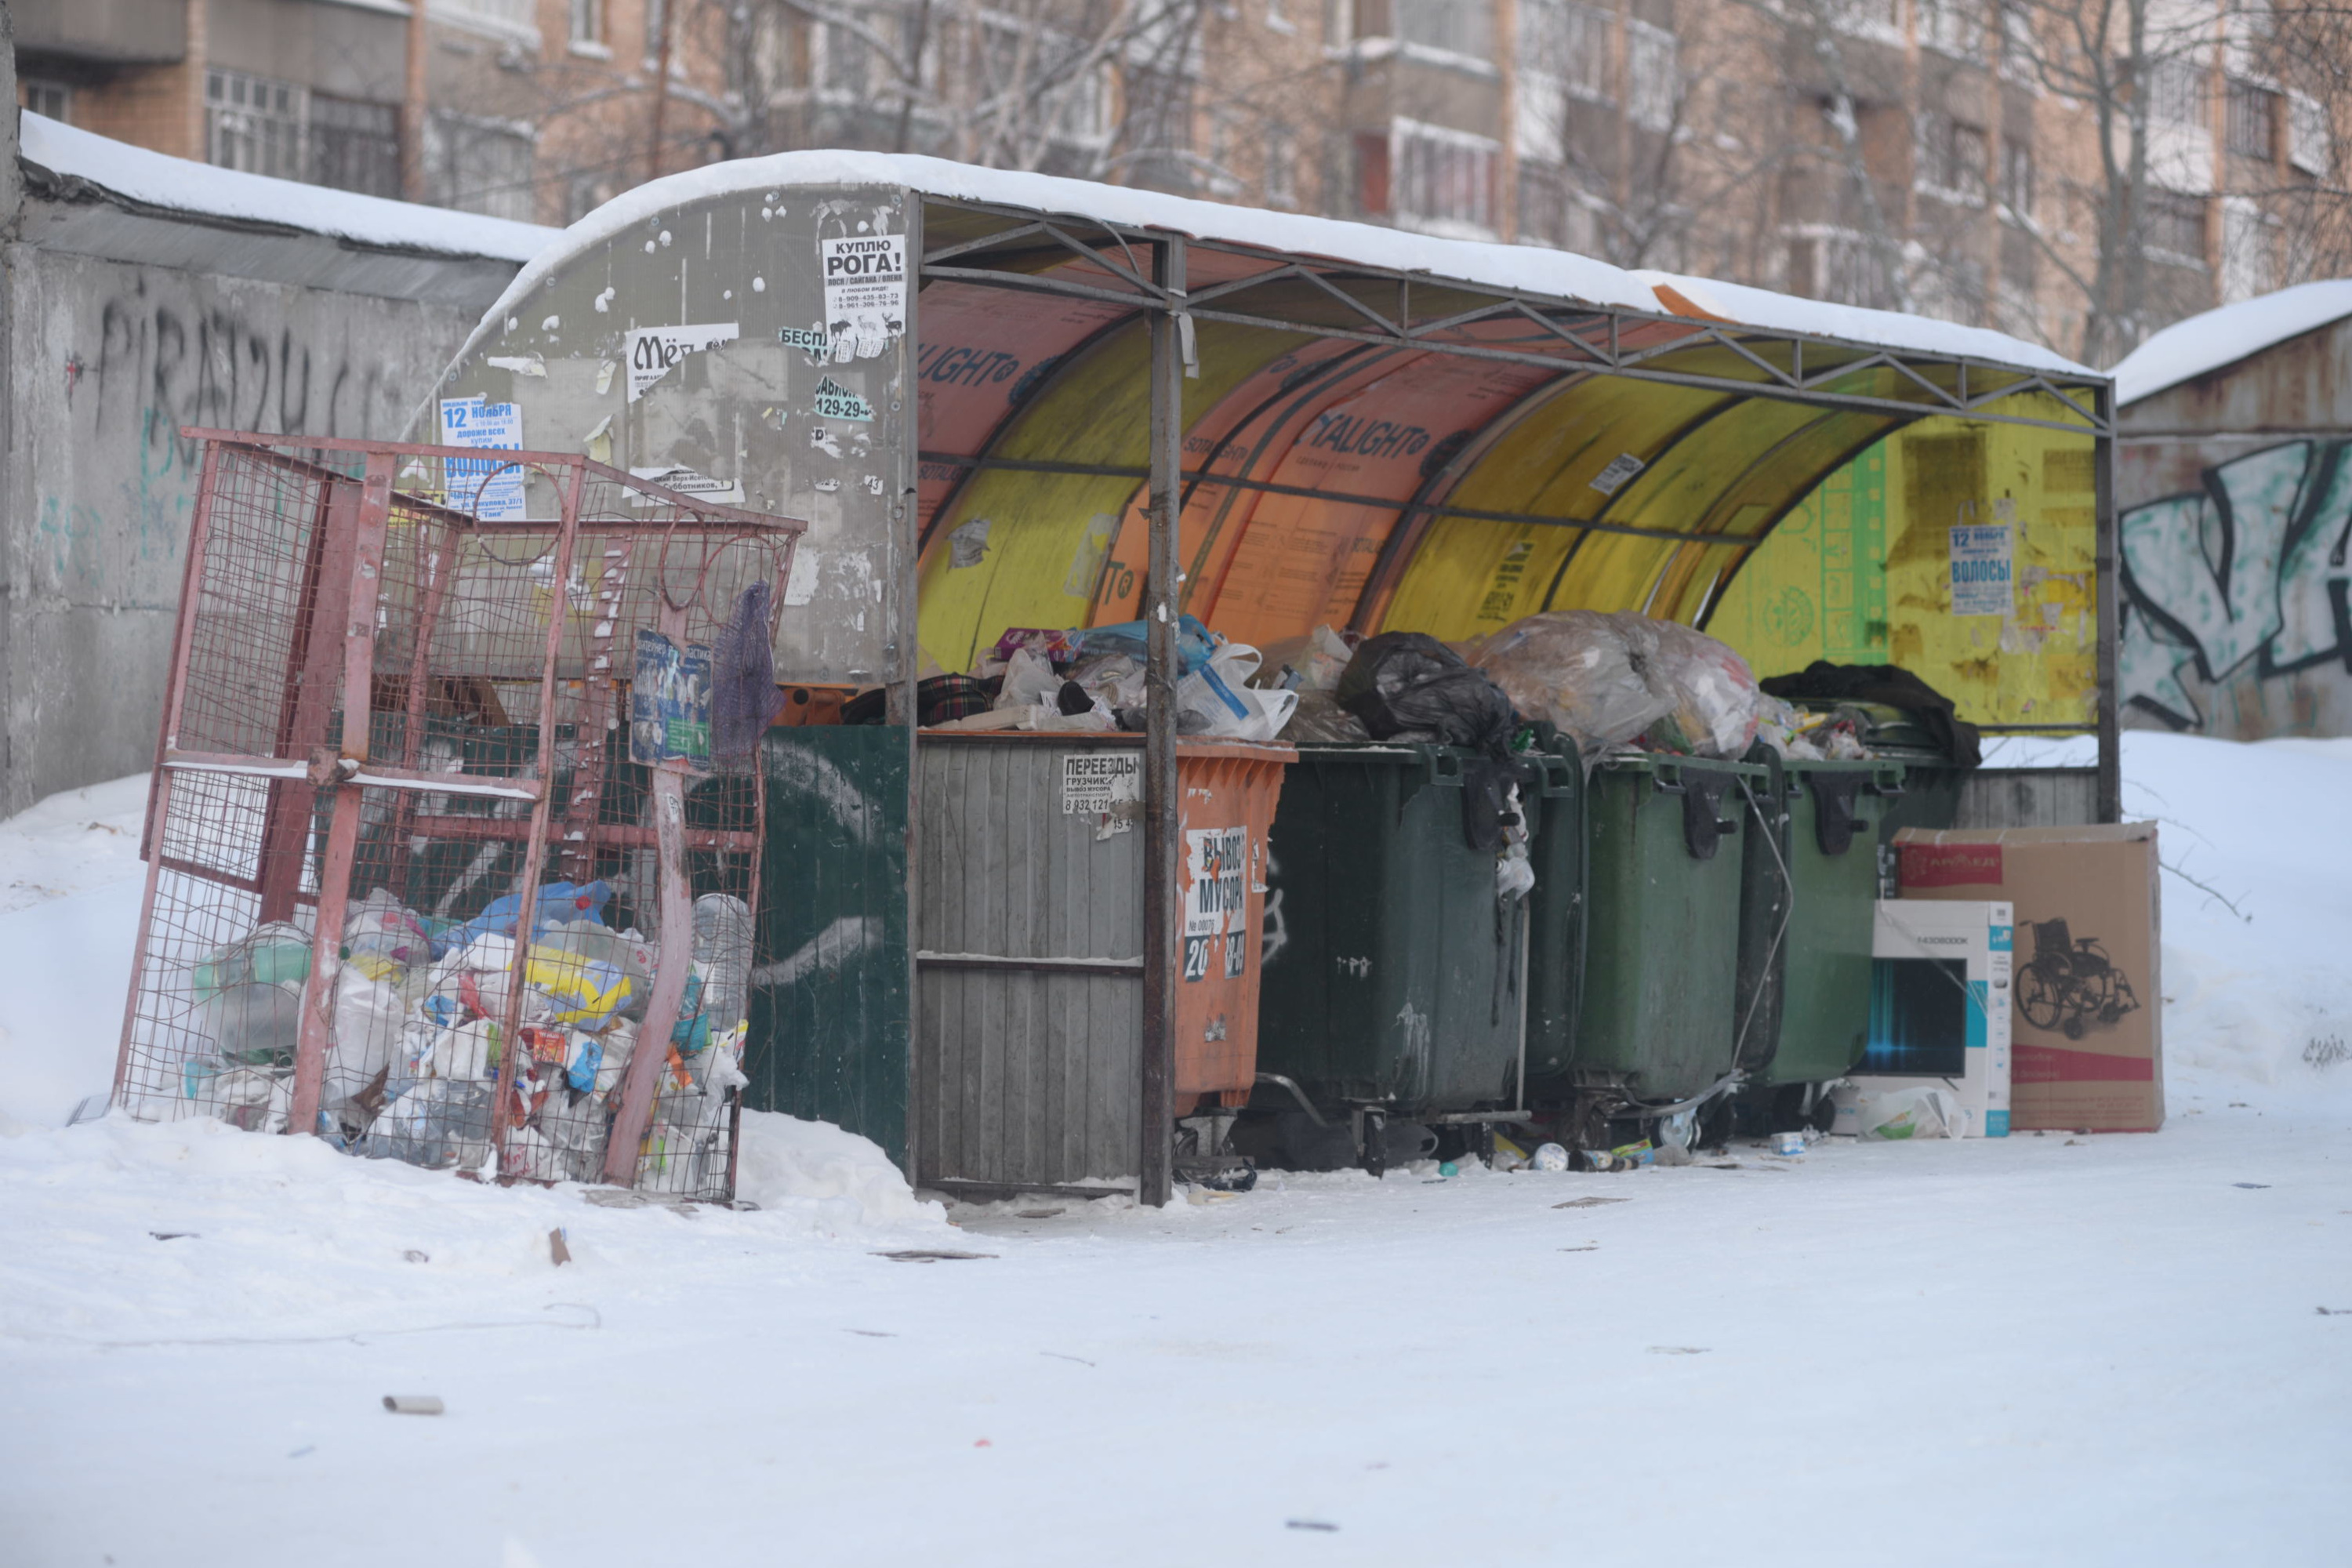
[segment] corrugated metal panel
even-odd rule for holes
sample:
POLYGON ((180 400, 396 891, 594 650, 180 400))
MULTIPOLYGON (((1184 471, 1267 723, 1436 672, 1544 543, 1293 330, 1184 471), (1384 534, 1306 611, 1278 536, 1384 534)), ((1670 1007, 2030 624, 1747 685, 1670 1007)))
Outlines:
POLYGON ((771 731, 761 752, 767 792, 762 898, 748 1046, 748 1106, 833 1122, 874 1140, 904 1169, 907 1163, 908 1120, 908 1032, 907 857, 908 731, 894 726, 818 726, 771 731))
POLYGON ((1964 775, 1954 827, 1982 828, 2080 826, 2097 822, 2097 770, 2094 768, 2031 768, 2027 769, 1979 769, 1964 775))
POLYGON ((1137 830, 1099 837, 1097 817, 1061 811, 1062 758, 1095 748, 1082 742, 926 737, 920 752, 920 948, 932 955, 919 967, 920 1031, 917 1046, 921 1178, 1056 1186, 1131 1175, 1138 1170, 1140 973, 1097 974, 1020 969, 976 961, 1066 959, 1136 963, 1141 952, 1143 836, 1137 830))

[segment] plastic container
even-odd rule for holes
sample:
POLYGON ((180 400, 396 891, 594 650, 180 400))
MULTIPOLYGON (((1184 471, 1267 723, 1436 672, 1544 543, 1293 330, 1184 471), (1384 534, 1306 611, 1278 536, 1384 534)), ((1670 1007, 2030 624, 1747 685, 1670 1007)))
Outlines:
POLYGON ((1826 1081, 1843 1076, 1859 1061, 1867 1045, 1874 903, 1878 892, 1877 847, 1881 820, 1903 794, 1904 766, 1897 762, 1791 761, 1775 764, 1776 833, 1769 844, 1759 833, 1749 847, 1742 912, 1739 1005, 1741 1010, 1739 1059, 1751 1086, 1761 1088, 1826 1081))
MULTIPOLYGON (((1755 791, 1768 782, 1765 767, 1646 752, 1603 758, 1588 780, 1584 816, 1587 856, 1580 986, 1573 1026, 1562 1039, 1556 1015, 1530 1015, 1546 1028, 1539 1047, 1531 1029, 1530 1058, 1548 1069, 1529 1081, 1545 1099, 1560 1099, 1580 1089, 1607 1087, 1640 1104, 1665 1104, 1700 1094, 1729 1072, 1734 1063, 1735 1001, 1743 864, 1750 814, 1740 785, 1755 791)), ((1551 901, 1538 925, 1548 942, 1536 962, 1556 965, 1572 962, 1573 940, 1561 940, 1575 920, 1562 915, 1538 868, 1536 898, 1551 901)))
POLYGON ((1401 1114, 1465 1112, 1517 1105, 1525 1022, 1522 958, 1528 900, 1497 896, 1497 853, 1472 846, 1465 830, 1465 782, 1478 755, 1457 748, 1394 743, 1357 747, 1304 746, 1285 776, 1270 843, 1266 950, 1259 1016, 1259 1066, 1295 1079, 1318 1104, 1378 1106, 1401 1114))

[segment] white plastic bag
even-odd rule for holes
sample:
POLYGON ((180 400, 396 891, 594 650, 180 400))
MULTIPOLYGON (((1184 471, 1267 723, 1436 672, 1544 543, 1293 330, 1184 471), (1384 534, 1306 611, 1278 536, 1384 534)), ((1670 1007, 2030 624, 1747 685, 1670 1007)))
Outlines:
POLYGON ((1246 741, 1265 742, 1274 740, 1288 721, 1299 700, 1297 691, 1260 689, 1247 684, 1262 663, 1258 650, 1252 646, 1228 642, 1218 647, 1203 668, 1183 678, 1178 687, 1178 712, 1197 714, 1205 723, 1205 733, 1246 741))
POLYGON ((1920 1086, 1891 1089, 1873 1094, 1865 1089, 1856 1101, 1857 1129, 1862 1137, 1893 1141, 1923 1140, 1939 1137, 1957 1139, 1965 1134, 1967 1113, 1956 1094, 1940 1088, 1920 1086))
POLYGON ((363 1090, 390 1062, 404 1028, 405 1010, 400 993, 391 984, 370 979, 357 965, 346 964, 338 975, 331 1040, 327 1056, 323 1089, 324 1102, 331 1105, 363 1090))

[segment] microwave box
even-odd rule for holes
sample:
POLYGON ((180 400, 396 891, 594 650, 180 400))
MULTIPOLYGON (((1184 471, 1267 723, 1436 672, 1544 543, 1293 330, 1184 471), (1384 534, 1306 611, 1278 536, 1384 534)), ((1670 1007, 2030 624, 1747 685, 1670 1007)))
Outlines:
POLYGON ((1849 1076, 1859 1094, 1840 1101, 1843 1110, 1856 1100, 1915 1086, 1946 1088, 1957 1095, 1964 1115, 1963 1137, 2003 1137, 2011 1128, 2011 907, 2001 901, 1909 902, 1893 899, 1876 903, 1868 1045, 1863 1060, 1849 1076))
POLYGON ((2157 826, 2141 824, 2001 829, 1904 830, 1895 837, 1902 903, 1927 906, 1937 900, 2004 900, 2015 907, 2011 1126, 2022 1130, 2156 1131, 2163 1122, 2159 894, 2157 826))

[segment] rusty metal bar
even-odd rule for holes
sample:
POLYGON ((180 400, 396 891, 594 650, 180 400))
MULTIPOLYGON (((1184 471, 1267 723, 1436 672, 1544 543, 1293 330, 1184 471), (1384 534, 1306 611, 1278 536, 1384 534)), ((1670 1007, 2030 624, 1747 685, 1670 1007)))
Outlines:
MULTIPOLYGON (((321 861, 312 961, 304 987, 287 1130, 290 1133, 312 1133, 317 1128, 327 1051, 331 1036, 347 899, 360 827, 364 785, 346 781, 336 789, 325 854, 321 861)), ((368 759, 375 622, 391 506, 393 459, 387 455, 371 455, 359 490, 348 549, 349 561, 337 621, 320 622, 314 631, 340 630, 343 719, 336 770, 349 773, 368 759)), ((330 561, 346 551, 330 541, 330 561)))
MULTIPOLYGON (((551 792, 542 788, 532 805, 519 889, 519 904, 509 984, 501 1025, 501 1057, 490 1131, 492 1146, 501 1176, 506 1173, 506 1143, 520 1105, 521 1067, 526 1055, 520 1040, 520 1012, 527 985, 527 969, 546 858, 552 806, 551 792)), ((573 468, 561 501, 537 709, 539 719, 535 773, 541 783, 552 777, 555 700, 572 555, 579 534, 579 514, 587 475, 585 468, 573 468)))
MULTIPOLYGON (((613 1121, 605 1155, 604 1175, 607 1183, 633 1185, 640 1151, 691 965, 693 933, 691 896, 684 867, 683 819, 685 763, 673 758, 653 768, 650 793, 656 834, 658 955, 649 1000, 622 1086, 623 1097, 613 1121)), ((686 614, 661 591, 657 629, 682 645, 687 630, 686 614)))

